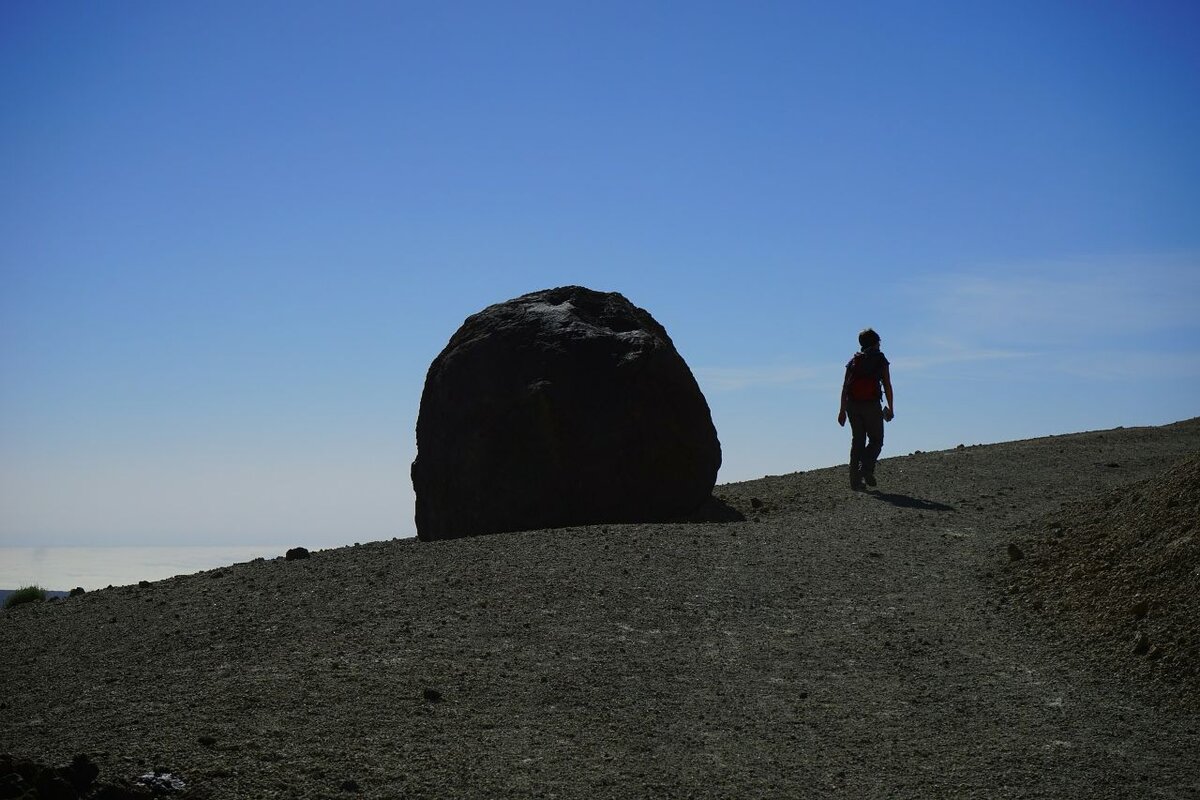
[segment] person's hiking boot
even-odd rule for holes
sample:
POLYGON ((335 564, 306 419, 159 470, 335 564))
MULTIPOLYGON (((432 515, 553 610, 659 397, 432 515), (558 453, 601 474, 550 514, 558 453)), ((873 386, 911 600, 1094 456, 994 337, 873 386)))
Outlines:
POLYGON ((851 468, 850 473, 850 488, 854 491, 860 491, 864 489, 864 485, 859 472, 856 468, 851 468))
POLYGON ((873 471, 867 471, 863 473, 863 481, 867 487, 875 487, 877 484, 873 471))

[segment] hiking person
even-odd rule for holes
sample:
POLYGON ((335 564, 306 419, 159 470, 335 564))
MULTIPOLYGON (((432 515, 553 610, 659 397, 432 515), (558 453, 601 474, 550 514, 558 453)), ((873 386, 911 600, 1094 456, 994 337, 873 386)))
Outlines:
POLYGON ((848 417, 852 431, 852 442, 849 467, 851 489, 862 490, 864 485, 872 487, 876 485, 874 469, 884 441, 884 421, 891 421, 894 415, 894 399, 888 360, 880 350, 881 337, 870 327, 860 332, 858 338, 860 349, 847 364, 841 395, 838 422, 843 428, 848 417), (887 405, 881 408, 880 401, 886 394, 887 405))

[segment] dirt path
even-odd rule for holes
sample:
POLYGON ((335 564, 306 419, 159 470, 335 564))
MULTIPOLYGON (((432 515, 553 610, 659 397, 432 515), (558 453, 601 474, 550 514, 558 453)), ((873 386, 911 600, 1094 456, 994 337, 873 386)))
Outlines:
POLYGON ((1008 544, 1060 503, 1151 475, 1200 447, 1200 421, 1159 428, 1119 430, 914 455, 882 462, 878 492, 851 494, 841 468, 721 486, 717 491, 750 518, 744 523, 598 527, 421 544, 409 539, 322 552, 305 561, 252 563, 138 587, 122 587, 0 616, 0 751, 54 761, 88 751, 108 777, 132 776, 160 765, 187 778, 195 797, 840 797, 891 798, 1200 797, 1200 717, 1152 679, 1132 684, 1069 627, 1008 602, 1008 544))

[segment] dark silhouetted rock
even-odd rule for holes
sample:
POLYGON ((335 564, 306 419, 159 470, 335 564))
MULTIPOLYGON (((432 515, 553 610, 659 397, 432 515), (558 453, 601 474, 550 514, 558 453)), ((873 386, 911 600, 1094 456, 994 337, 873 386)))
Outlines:
POLYGON ((78 800, 83 797, 94 798, 117 797, 109 784, 94 784, 99 775, 99 768, 85 755, 75 755, 70 764, 63 766, 50 766, 4 754, 0 756, 0 798, 20 798, 24 800, 78 800))
POLYGON ((533 293, 489 307, 468 318, 431 365, 425 382, 417 426, 418 455, 412 467, 418 537, 427 540, 509 531, 604 523, 667 521, 691 514, 709 499, 721 460, 720 446, 707 404, 692 374, 660 323, 622 296, 575 286, 533 293))
POLYGON ((305 547, 295 547, 286 551, 285 556, 285 560, 289 560, 306 559, 310 557, 310 553, 305 547))
POLYGON ((98 777, 100 773, 99 767, 85 754, 76 754, 69 765, 61 770, 64 776, 79 793, 84 793, 98 777))
POLYGON ((74 597, 82 595, 86 593, 85 589, 81 587, 76 587, 69 591, 69 597, 74 597))

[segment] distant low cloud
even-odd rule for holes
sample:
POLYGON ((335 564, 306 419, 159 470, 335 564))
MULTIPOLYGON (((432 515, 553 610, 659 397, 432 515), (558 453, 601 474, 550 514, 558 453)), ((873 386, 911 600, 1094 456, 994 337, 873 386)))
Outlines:
MULTIPOLYGON (((819 366, 795 365, 748 366, 740 367, 699 367, 694 371, 697 379, 705 389, 716 391, 734 391, 783 386, 808 386, 826 388, 839 386, 843 376, 844 362, 829 362, 819 366)), ((1031 358, 1034 354, 1022 351, 991 349, 973 349, 945 343, 922 352, 908 354, 892 360, 894 367, 910 374, 955 365, 983 364, 987 362, 1008 361, 1031 358)))
POLYGON ((1190 393, 1200 387, 1200 353, 1173 354, 1132 351, 1096 351, 1085 361, 1071 357, 1062 357, 1051 361, 1051 366, 1061 374, 1107 382, 1123 382, 1136 381, 1160 385, 1172 393, 1190 393))
MULTIPOLYGON (((1160 379, 1182 381, 1195 389, 1200 368, 1200 261, 1200 255, 1085 259, 1004 266, 927 276, 896 292, 897 317, 885 346, 897 374, 910 378, 952 369, 961 378, 983 382, 1045 380, 1047 375, 1072 375, 1103 383, 1160 379)), ((812 363, 799 354, 796 362, 770 365, 700 366, 694 373, 707 392, 735 392, 788 386, 826 389, 840 385, 844 353, 816 354, 823 363, 812 363)))
MULTIPOLYGON (((694 371, 698 381, 707 389, 715 391, 735 391, 760 388, 799 385, 826 388, 839 386, 843 376, 844 362, 829 362, 821 365, 783 365, 728 367, 699 367, 694 371)), ((893 367, 909 374, 941 368, 950 365, 981 365, 989 362, 1031 359, 1035 354, 1027 351, 970 348, 950 343, 941 343, 923 351, 892 358, 893 367)))
POLYGON ((788 365, 773 365, 769 366, 725 367, 699 367, 694 370, 697 380, 706 388, 718 391, 728 391, 770 386, 827 383, 832 370, 840 379, 839 367, 833 366, 820 367, 788 365))
POLYGON ((1145 335, 1161 331, 1200 330, 1200 255, 1083 259, 1010 266, 927 277, 911 287, 909 301, 915 306, 925 308, 929 328, 969 344, 1018 348, 1030 346, 1037 348, 1102 343, 1132 335, 1145 335))
POLYGON ((949 365, 980 364, 986 362, 1022 360, 1034 357, 1035 353, 1029 351, 1009 350, 990 348, 975 348, 947 343, 942 346, 892 359, 892 364, 909 372, 918 372, 924 370, 939 368, 949 365))

